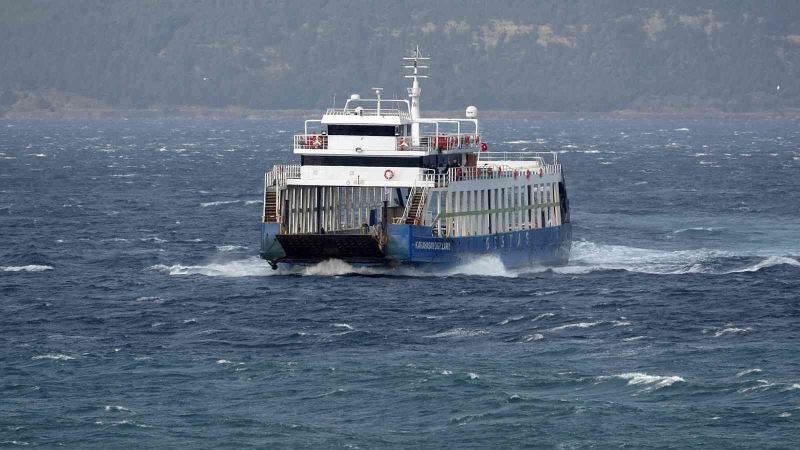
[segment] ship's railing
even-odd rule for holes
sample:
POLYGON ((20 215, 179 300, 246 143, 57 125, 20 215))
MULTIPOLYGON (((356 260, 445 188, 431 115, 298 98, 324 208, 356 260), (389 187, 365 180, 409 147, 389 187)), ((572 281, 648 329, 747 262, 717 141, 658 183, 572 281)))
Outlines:
POLYGON ((409 113, 405 110, 392 108, 383 108, 379 109, 375 108, 349 108, 345 109, 335 108, 329 108, 324 115, 343 116, 353 115, 362 116, 394 116, 410 120, 411 118, 409 113))
POLYGON ((558 154, 554 152, 515 151, 503 151, 501 152, 480 152, 478 158, 478 162, 493 162, 493 163, 506 161, 511 162, 517 162, 521 161, 530 162, 537 162, 541 165, 558 165, 558 154))
POLYGON ((274 165, 273 170, 267 173, 265 182, 266 186, 270 186, 274 185, 280 188, 286 185, 288 179, 300 179, 300 164, 292 164, 290 165, 274 165))
POLYGON ((412 138, 407 136, 405 137, 397 137, 396 144, 396 150, 403 151, 413 150, 414 151, 424 151, 428 152, 435 151, 442 152, 450 150, 476 148, 480 146, 480 136, 475 134, 455 133, 441 133, 437 134, 424 134, 420 136, 419 145, 413 145, 412 138))
POLYGON ((556 174, 561 172, 561 164, 538 164, 524 167, 517 167, 504 165, 500 165, 469 167, 457 167, 448 169, 446 176, 446 183, 461 181, 498 179, 502 178, 527 179, 533 179, 551 174, 556 174))
POLYGON ((299 134, 294 136, 294 150, 324 149, 328 149, 328 136, 325 134, 299 134))

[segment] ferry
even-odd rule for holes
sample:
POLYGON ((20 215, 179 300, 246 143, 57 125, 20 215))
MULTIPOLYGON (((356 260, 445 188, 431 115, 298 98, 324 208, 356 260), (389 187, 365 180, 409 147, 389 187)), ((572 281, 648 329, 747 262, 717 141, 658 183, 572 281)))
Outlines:
POLYGON ((409 57, 403 58, 404 77, 412 80, 407 99, 382 99, 382 88, 373 88, 374 99, 352 94, 341 108, 330 108, 318 120, 305 120, 303 133, 294 136, 293 149, 301 163, 277 165, 265 174, 260 254, 274 270, 281 265, 308 265, 335 258, 355 265, 436 266, 462 264, 484 255, 496 255, 507 268, 535 265, 559 265, 568 262, 571 244, 570 212, 564 175, 556 152, 490 151, 479 124, 477 107, 467 106, 464 118, 422 117, 420 105, 422 89, 419 82, 429 76, 430 58, 422 56, 418 46, 409 57))

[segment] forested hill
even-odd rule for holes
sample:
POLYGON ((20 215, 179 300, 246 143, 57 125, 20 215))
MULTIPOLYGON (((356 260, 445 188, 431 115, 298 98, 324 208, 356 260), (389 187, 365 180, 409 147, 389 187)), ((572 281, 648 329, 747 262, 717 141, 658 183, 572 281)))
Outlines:
POLYGON ((431 78, 424 82, 423 108, 431 109, 460 109, 468 104, 495 110, 574 111, 715 109, 725 111, 766 111, 800 108, 800 0, 572 1, 346 0, 261 1, 251 0, 168 1, 142 0, 0 0, 0 112, 23 108, 53 108, 53 101, 112 108, 166 108, 187 105, 218 108, 238 106, 257 109, 320 108, 353 92, 367 93, 372 86, 384 87, 384 96, 405 96, 406 80, 400 78, 401 57, 416 44, 433 59, 431 78))

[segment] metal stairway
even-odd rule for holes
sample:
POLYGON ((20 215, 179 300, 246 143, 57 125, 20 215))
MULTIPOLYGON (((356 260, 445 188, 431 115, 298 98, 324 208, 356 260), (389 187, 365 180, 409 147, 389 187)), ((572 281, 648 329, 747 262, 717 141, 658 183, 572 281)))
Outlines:
POLYGON ((268 189, 266 192, 265 197, 263 220, 265 222, 277 222, 277 198, 276 191, 268 189))

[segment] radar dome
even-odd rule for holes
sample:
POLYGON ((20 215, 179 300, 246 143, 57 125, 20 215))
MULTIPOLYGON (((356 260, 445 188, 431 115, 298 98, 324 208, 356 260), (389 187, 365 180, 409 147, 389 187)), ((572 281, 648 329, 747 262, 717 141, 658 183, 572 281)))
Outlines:
POLYGON ((476 118, 477 118, 478 114, 478 109, 474 106, 468 106, 466 109, 466 117, 471 119, 476 118))

